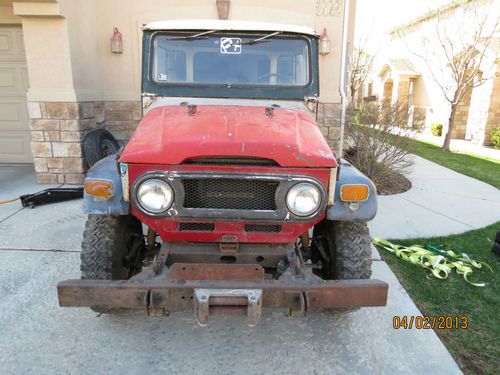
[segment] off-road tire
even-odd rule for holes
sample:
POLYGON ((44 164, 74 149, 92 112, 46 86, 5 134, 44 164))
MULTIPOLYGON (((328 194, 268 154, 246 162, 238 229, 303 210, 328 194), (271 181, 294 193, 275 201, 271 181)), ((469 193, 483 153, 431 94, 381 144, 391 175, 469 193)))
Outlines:
MULTIPOLYGON (((134 216, 122 216, 92 215, 88 216, 83 235, 81 258, 81 279, 88 279, 113 280, 121 280, 130 278, 138 269, 125 263, 124 258, 126 254, 128 242, 131 240, 131 236, 135 236, 143 241, 142 236, 142 225, 134 216)), ((97 306, 93 306, 92 309, 97 312, 116 312, 116 311, 106 310, 97 306)))
MULTIPOLYGON (((335 222, 324 220, 316 225, 314 229, 313 241, 322 242, 327 249, 329 258, 329 262, 326 262, 324 271, 322 275, 324 278, 340 280, 347 279, 369 279, 371 275, 371 240, 367 224, 363 222, 335 222)), ((336 309, 335 312, 342 312, 346 313, 358 310, 357 308, 354 309, 336 309)))
POLYGON ((371 268, 372 263, 371 258, 372 253, 371 246, 371 240, 367 224, 363 222, 335 222, 333 225, 333 235, 335 239, 336 254, 335 271, 335 277, 338 279, 369 279, 372 273, 371 268))
POLYGON ((337 280, 348 279, 369 279, 371 275, 371 241, 367 225, 363 222, 332 221, 324 220, 316 225, 314 229, 313 241, 322 241, 328 253, 329 259, 326 265, 326 270, 324 277, 337 280))
POLYGON ((119 143, 116 140, 112 134, 108 131, 104 129, 96 129, 91 131, 86 135, 83 143, 84 155, 85 160, 90 167, 99 161, 107 156, 117 153, 120 147, 119 143))

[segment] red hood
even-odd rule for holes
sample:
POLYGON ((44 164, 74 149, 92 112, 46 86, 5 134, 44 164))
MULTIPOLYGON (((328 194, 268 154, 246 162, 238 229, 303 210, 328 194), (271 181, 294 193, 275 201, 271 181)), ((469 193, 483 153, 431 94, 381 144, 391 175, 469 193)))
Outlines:
POLYGON ((271 116, 266 115, 264 107, 199 105, 193 115, 189 115, 187 106, 165 106, 153 109, 145 115, 126 147, 121 156, 120 161, 130 163, 173 164, 180 164, 187 159, 205 157, 242 157, 271 159, 284 167, 333 167, 337 165, 332 152, 323 137, 313 118, 304 112, 276 108, 271 116))

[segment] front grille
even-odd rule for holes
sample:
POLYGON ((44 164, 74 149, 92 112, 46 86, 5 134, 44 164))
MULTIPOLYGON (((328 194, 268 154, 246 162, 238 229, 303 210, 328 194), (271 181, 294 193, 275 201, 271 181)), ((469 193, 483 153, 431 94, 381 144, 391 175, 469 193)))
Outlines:
POLYGON ((178 227, 180 231, 214 231, 215 229, 215 225, 211 223, 180 223, 178 227))
POLYGON ((280 232, 281 230, 281 226, 279 225, 268 225, 250 224, 246 224, 244 228, 246 232, 280 232))
POLYGON ((227 179, 182 179, 185 193, 184 204, 184 208, 219 209, 250 210, 276 210, 275 193, 279 183, 259 180, 227 179))
POLYGON ((274 167, 279 165, 274 161, 269 159, 259 158, 198 158, 194 159, 189 159, 184 162, 185 164, 204 165, 232 165, 251 166, 274 167))

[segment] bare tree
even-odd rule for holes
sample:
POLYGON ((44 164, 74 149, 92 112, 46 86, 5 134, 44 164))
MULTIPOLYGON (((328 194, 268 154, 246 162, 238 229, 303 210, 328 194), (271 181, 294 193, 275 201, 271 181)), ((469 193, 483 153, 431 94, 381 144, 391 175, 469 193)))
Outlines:
POLYGON ((367 38, 359 42, 358 45, 353 48, 353 52, 350 61, 349 82, 349 86, 351 98, 351 104, 357 107, 357 97, 359 98, 360 94, 360 90, 362 90, 367 78, 371 71, 373 64, 374 56, 366 51, 367 38))
POLYGON ((432 44, 432 48, 424 48, 430 45, 428 39, 423 39, 424 50, 421 54, 409 48, 411 52, 422 59, 426 64, 433 79, 441 91, 445 100, 449 103, 450 111, 448 122, 448 129, 442 147, 443 151, 449 151, 451 138, 455 123, 455 117, 459 105, 469 91, 481 85, 492 77, 483 75, 481 69, 486 62, 489 49, 499 22, 498 15, 488 11, 492 5, 491 2, 477 1, 466 1, 463 6, 461 15, 454 9, 437 15, 435 25, 435 35, 437 44, 432 44))

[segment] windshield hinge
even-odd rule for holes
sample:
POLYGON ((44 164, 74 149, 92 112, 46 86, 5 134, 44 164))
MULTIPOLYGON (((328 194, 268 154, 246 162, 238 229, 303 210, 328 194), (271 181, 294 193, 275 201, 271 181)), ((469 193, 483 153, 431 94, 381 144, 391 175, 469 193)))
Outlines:
POLYGON ((315 96, 305 96, 304 99, 304 103, 307 108, 312 112, 315 112, 317 116, 317 112, 319 100, 317 95, 313 95, 315 96))

